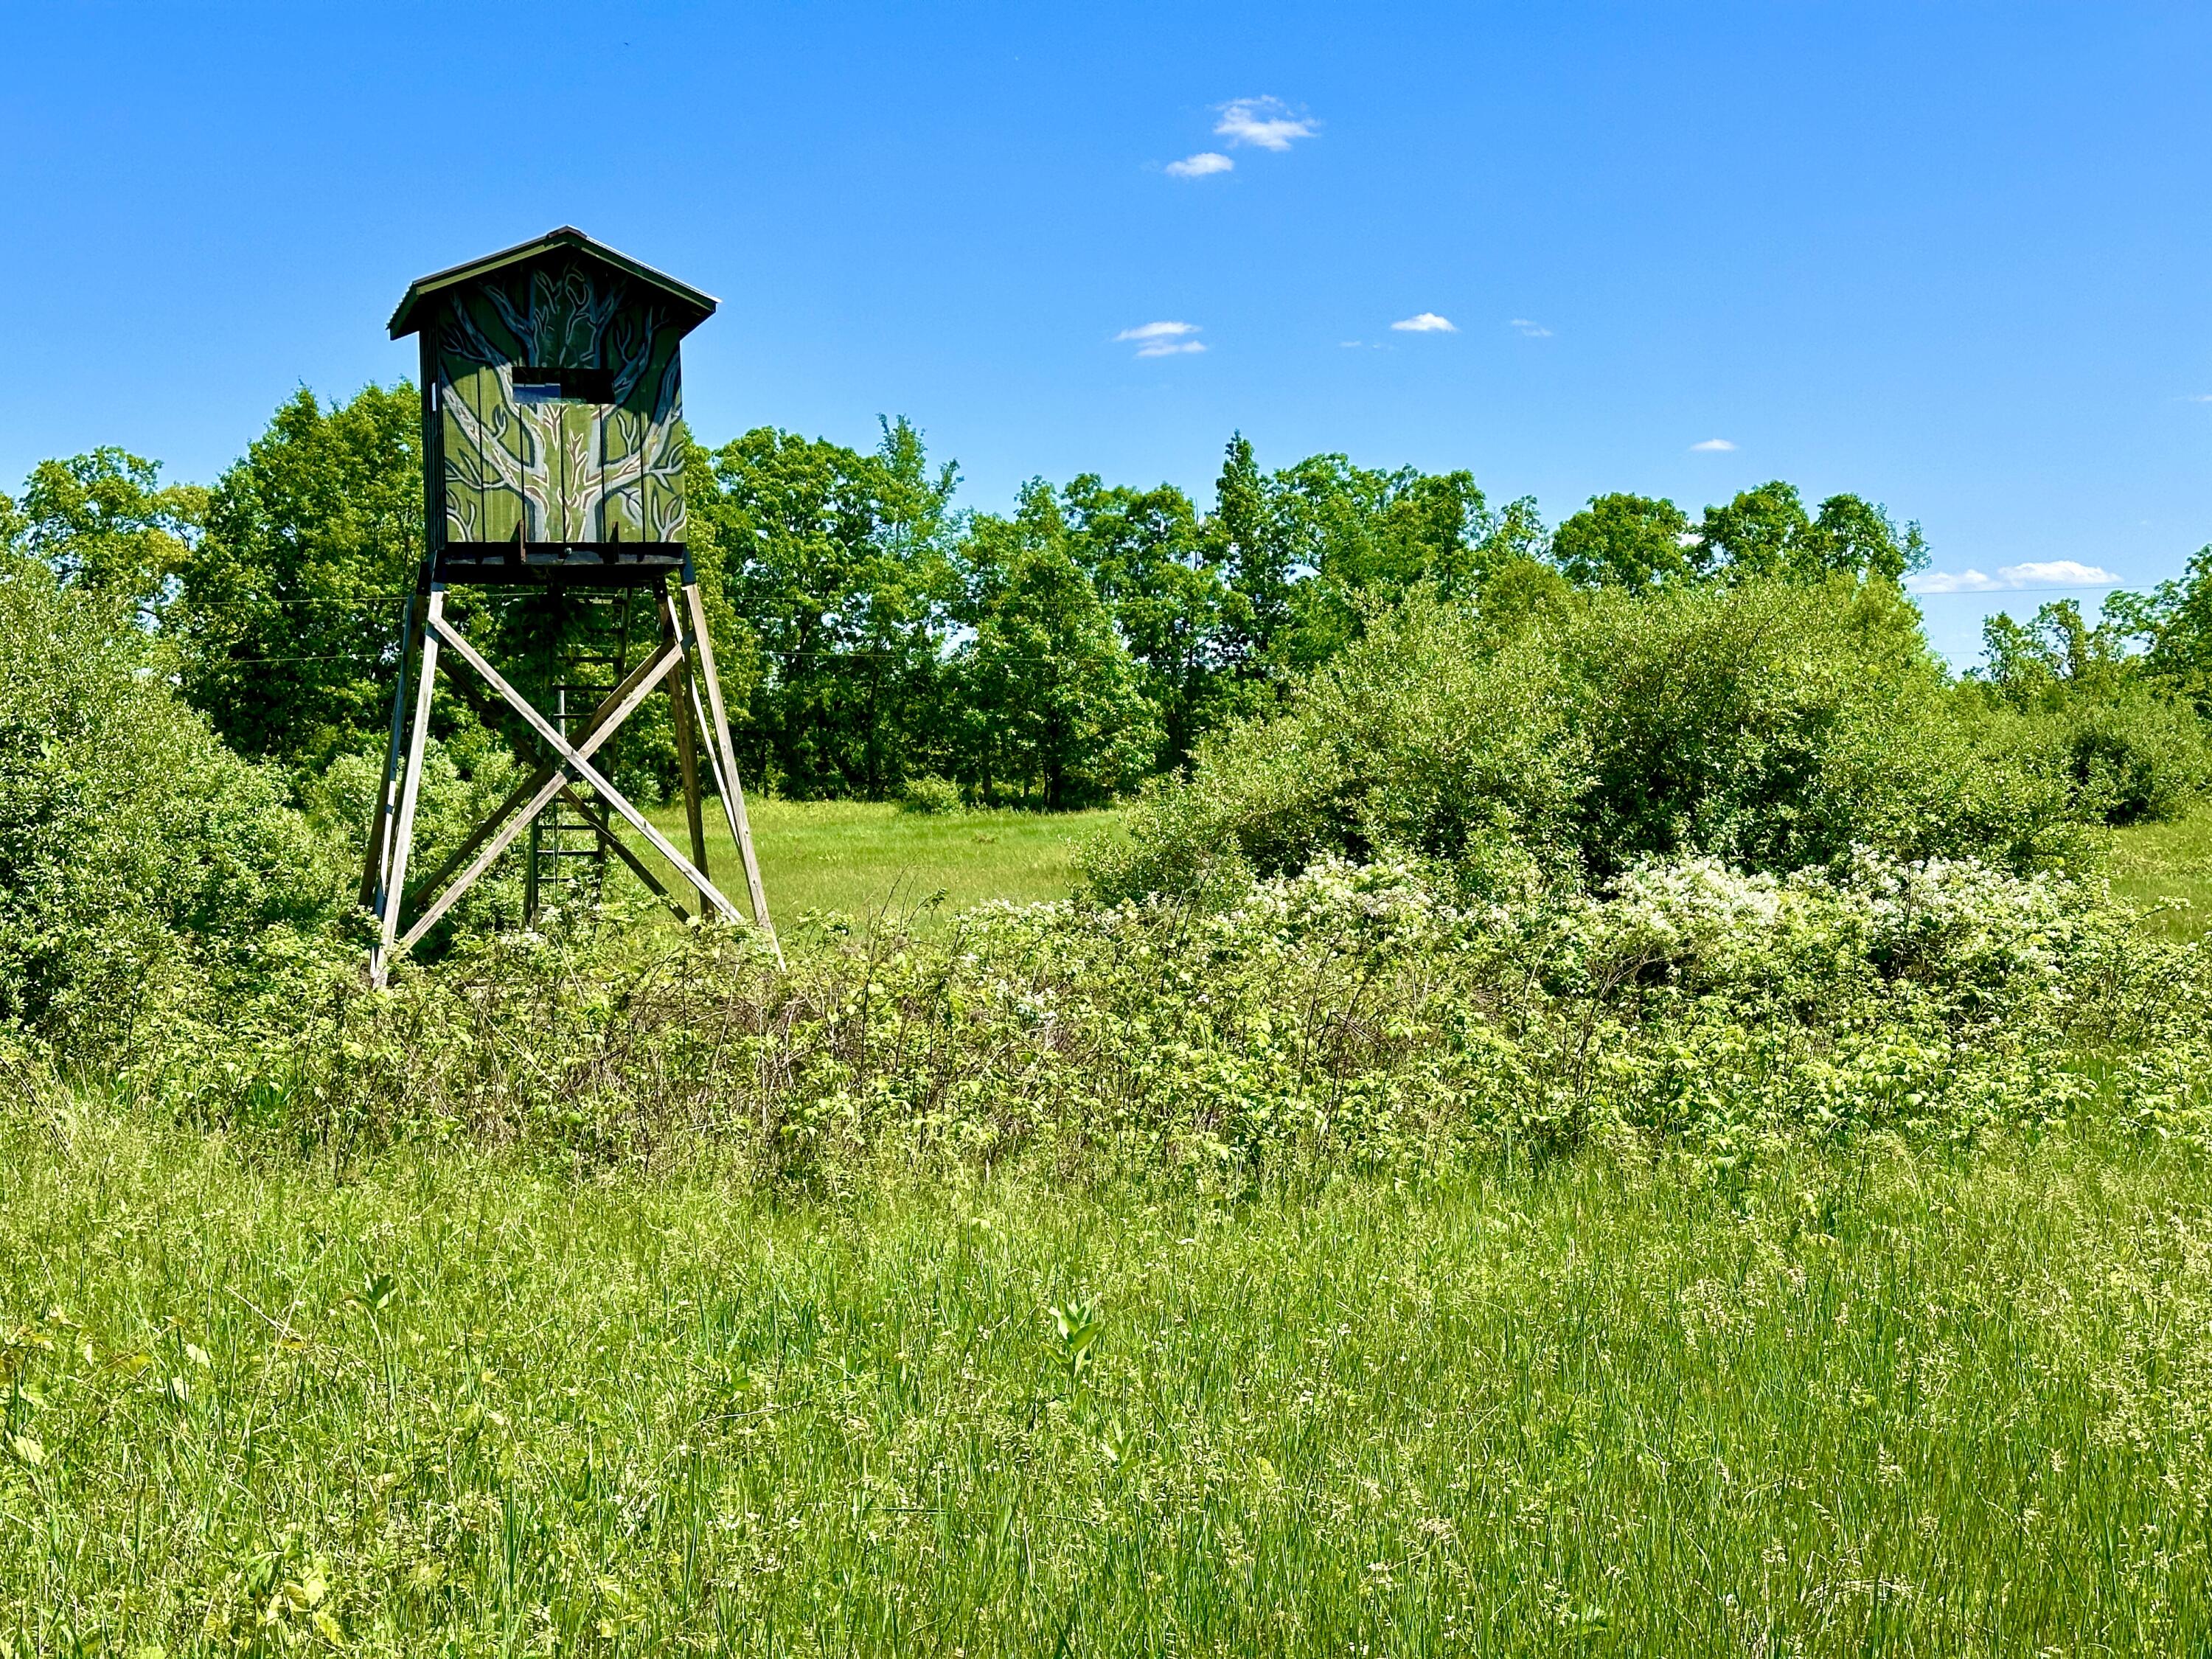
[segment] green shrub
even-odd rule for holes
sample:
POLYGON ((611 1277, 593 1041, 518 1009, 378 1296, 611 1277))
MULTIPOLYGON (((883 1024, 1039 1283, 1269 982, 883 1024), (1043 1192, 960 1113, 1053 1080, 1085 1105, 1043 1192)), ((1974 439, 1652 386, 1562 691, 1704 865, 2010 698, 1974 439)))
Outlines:
POLYGON ((2055 723, 2081 813, 2115 825, 2176 818, 2203 794, 2212 778, 2212 753, 2208 753, 2203 724, 2191 708, 2159 695, 2148 686, 2131 684, 2102 697, 2072 697, 2056 712, 2038 717, 2055 723))
POLYGON ((1417 595, 1309 682, 1278 720, 1234 726, 1202 746, 1188 774, 1158 783, 1132 811, 1128 836, 1088 854, 1093 890, 1110 901, 1158 893, 1232 892, 1247 876, 1290 872, 1325 854, 1362 860, 1393 851, 1450 868, 1466 891, 1501 893, 1532 873, 1602 880, 1642 858, 1698 853, 1757 871, 1836 865, 1860 847, 1905 859, 1976 856, 2018 871, 2079 859, 2087 849, 2063 759, 1952 690, 1919 635, 1917 614, 1893 588, 1842 581, 1821 586, 1760 580, 1635 594, 1608 589, 1541 608, 1523 630, 1497 643, 1469 611, 1417 595))
POLYGON ((1893 1131, 1943 1141, 2084 1113, 2203 1136, 2212 1121, 2212 976, 2199 948, 2149 941, 2092 885, 2049 874, 2014 877, 1971 861, 1903 862, 1862 854, 1837 872, 1741 875, 1705 857, 1639 862, 1603 895, 1546 892, 1470 903, 1407 863, 1323 860, 1209 908, 1154 900, 1093 909, 1070 904, 987 908, 937 939, 793 933, 787 975, 744 933, 582 927, 466 943, 445 963, 401 969, 388 995, 362 992, 357 964, 325 961, 279 994, 231 1003, 216 1024, 181 1018, 135 1059, 127 1083, 168 1111, 322 1155, 419 1139, 539 1145, 588 1165, 638 1163, 702 1139, 777 1178, 836 1182, 868 1166, 1040 1160, 1079 1179, 1142 1168, 1212 1174, 1431 1166, 1509 1144, 1539 1152, 1626 1136, 1731 1167, 1774 1143, 1893 1131))
MULTIPOLYGON (((407 886, 415 892, 521 778, 520 769, 505 741, 470 719, 445 741, 428 740, 410 852, 407 886)), ((349 752, 337 755, 323 772, 304 775, 298 787, 309 821, 325 843, 341 850, 356 880, 383 775, 384 756, 349 752)), ((427 954, 437 955, 458 935, 520 927, 524 906, 522 857, 514 854, 502 858, 448 913, 422 946, 427 954)))
POLYGON ((179 975, 222 988, 249 984, 267 968, 271 933, 321 924, 334 910, 337 874, 272 775, 231 754, 174 695, 169 678, 125 612, 82 594, 62 592, 42 566, 13 559, 0 569, 0 1019, 76 1055, 110 1050, 131 1037, 134 1018, 179 975))
POLYGON ((914 814, 933 816, 955 813, 963 810, 964 804, 959 785, 942 776, 933 774, 907 780, 899 793, 898 805, 902 811, 914 814))

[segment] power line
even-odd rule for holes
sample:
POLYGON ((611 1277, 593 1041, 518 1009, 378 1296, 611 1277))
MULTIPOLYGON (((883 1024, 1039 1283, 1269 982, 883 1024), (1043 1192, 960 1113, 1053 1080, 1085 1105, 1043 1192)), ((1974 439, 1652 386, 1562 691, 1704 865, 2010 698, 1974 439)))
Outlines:
POLYGON ((2108 592, 2125 588, 2125 583, 2115 581, 2110 584, 2089 586, 2027 587, 1993 589, 1948 589, 1923 592, 1908 591, 1908 597, 1914 599, 1972 597, 1984 599, 1994 599, 2020 594, 2108 592))

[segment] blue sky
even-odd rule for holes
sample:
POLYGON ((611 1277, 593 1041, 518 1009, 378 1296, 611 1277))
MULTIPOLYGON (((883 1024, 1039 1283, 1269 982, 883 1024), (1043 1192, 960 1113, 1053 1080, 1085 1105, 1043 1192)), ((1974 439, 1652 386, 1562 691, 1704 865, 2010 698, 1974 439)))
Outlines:
MULTIPOLYGON (((1869 495, 1924 526, 1940 571, 2034 591, 2084 566, 2139 586, 2172 574, 2212 534, 2212 148, 2203 131, 2212 9, 2095 5, 962 6, 567 7, 46 7, 11 9, 0 96, 0 304, 10 362, 0 383, 0 489, 42 457, 114 442, 163 459, 172 477, 212 479, 299 384, 336 395, 410 369, 382 325, 412 276, 570 222, 720 296, 686 354, 691 423, 710 442, 764 422, 861 445, 881 413, 908 415, 964 473, 963 501, 997 507, 1030 476, 1176 483, 1206 499, 1227 435, 1241 428, 1270 465, 1330 449, 1369 465, 1472 469, 1495 499, 1534 494, 1553 522, 1600 490, 1666 494, 1694 510, 1768 477, 1869 495)), ((1931 634, 1958 659, 1972 657, 1981 615, 2051 593, 1931 596, 1931 634)))

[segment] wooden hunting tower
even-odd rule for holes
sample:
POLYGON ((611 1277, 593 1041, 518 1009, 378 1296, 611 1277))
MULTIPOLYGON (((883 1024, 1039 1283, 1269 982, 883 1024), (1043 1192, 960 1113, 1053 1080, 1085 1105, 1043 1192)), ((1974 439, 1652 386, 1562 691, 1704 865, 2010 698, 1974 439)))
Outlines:
POLYGON ((537 892, 541 813, 566 810, 599 860, 616 855, 681 913, 678 903, 609 820, 611 808, 696 890, 699 913, 737 914, 708 876, 698 772, 699 738, 745 873, 753 921, 773 939, 702 603, 685 546, 680 340, 716 309, 714 299, 566 227, 529 242, 416 280, 390 319, 392 337, 420 337, 426 556, 406 614, 384 787, 371 832, 362 896, 381 922, 371 976, 382 984, 394 950, 409 950, 526 829, 532 834, 531 894, 537 892), (445 610, 452 584, 523 586, 581 598, 589 589, 656 589, 660 647, 632 670, 620 656, 599 659, 615 680, 572 710, 565 680, 550 712, 536 708, 459 630, 445 610), (450 686, 489 720, 520 725, 537 744, 537 769, 428 879, 410 890, 406 869, 441 647, 471 667, 481 685, 448 671, 450 686), (669 694, 692 847, 688 860, 591 763, 591 755, 664 682, 669 694))

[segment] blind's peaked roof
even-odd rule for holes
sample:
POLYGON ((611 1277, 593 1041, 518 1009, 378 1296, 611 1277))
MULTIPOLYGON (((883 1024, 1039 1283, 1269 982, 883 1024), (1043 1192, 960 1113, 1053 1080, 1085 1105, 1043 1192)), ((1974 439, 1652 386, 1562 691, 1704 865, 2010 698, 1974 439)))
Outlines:
POLYGON ((389 322, 391 337, 396 340, 418 330, 424 305, 450 289, 557 252, 570 249, 653 288, 673 302, 682 331, 688 332, 716 310, 717 300, 594 240, 572 227, 562 227, 529 241, 416 279, 409 288, 389 322))

